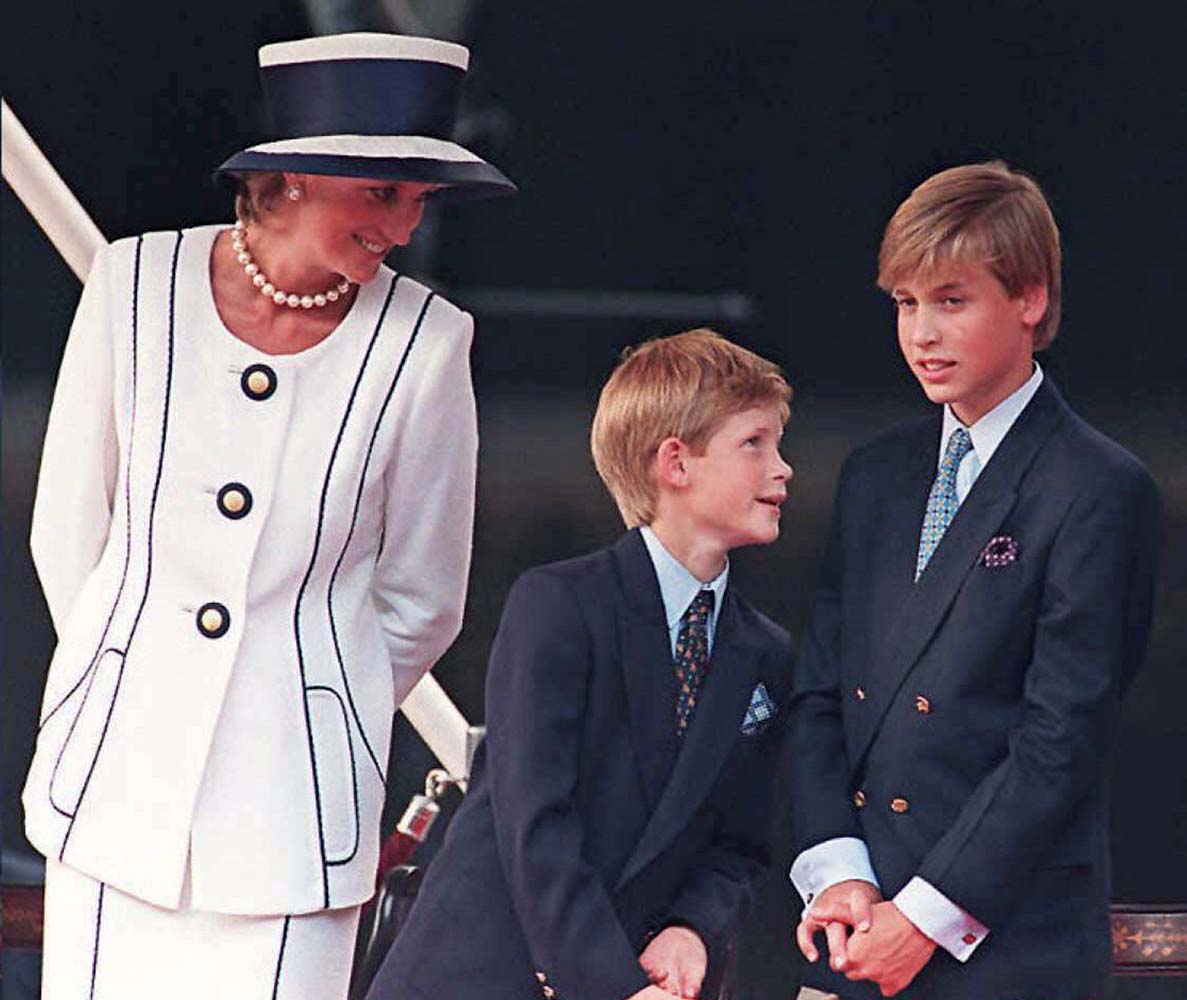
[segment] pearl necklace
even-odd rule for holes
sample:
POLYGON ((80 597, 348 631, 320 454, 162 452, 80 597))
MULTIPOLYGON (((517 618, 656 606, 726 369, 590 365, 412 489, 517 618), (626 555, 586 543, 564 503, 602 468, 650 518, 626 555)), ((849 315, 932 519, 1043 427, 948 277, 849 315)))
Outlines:
POLYGON ((252 282, 264 296, 272 299, 275 304, 296 308, 309 309, 315 307, 322 307, 337 300, 349 291, 351 283, 345 278, 324 293, 300 296, 277 289, 255 262, 246 245, 245 229, 241 220, 237 220, 231 232, 231 240, 237 259, 252 282))

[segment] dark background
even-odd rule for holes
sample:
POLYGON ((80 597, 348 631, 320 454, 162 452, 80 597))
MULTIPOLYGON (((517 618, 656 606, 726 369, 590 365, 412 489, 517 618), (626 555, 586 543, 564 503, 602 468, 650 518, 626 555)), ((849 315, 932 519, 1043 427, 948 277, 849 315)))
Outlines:
MULTIPOLYGON (((1150 656, 1127 701, 1113 784, 1117 899, 1187 902, 1187 776, 1183 706, 1187 698, 1187 408, 1180 277, 1186 264, 1187 100, 1180 41, 1156 8, 1075 4, 775 3, 559 3, 534 0, 477 7, 459 36, 474 47, 466 137, 521 185, 519 198, 443 209, 418 236, 418 254, 391 263, 418 273, 477 316, 474 369, 482 435, 478 519, 466 628, 435 672, 470 720, 481 721, 484 658, 508 584, 528 565, 585 551, 612 539, 621 527, 588 459, 587 430, 598 388, 624 344, 707 322, 784 366, 797 390, 784 452, 797 470, 780 542, 737 554, 733 579, 767 612, 797 634, 804 624, 836 474, 845 452, 884 423, 925 412, 926 403, 898 357, 889 305, 872 281, 883 222, 911 188, 937 168, 997 156, 1037 176, 1050 197, 1065 240, 1065 303, 1062 335, 1040 361, 1078 411, 1149 464, 1168 502, 1167 534, 1150 656)), ((230 153, 263 137, 254 52, 259 44, 310 34, 310 18, 296 2, 22 3, 5 14, 4 96, 108 238, 230 218, 230 202, 209 183, 209 171, 230 153)), ((79 285, 5 185, 0 294, 4 341, 3 536, 5 580, 3 844, 21 847, 19 789, 28 760, 52 634, 27 554, 28 515, 49 394, 79 285)), ((780 874, 771 876, 743 954, 748 977, 776 992, 794 977, 790 932, 797 907, 780 874)), ((402 718, 397 721, 391 810, 398 813, 433 761, 402 718)), ((787 835, 776 829, 780 869, 787 867, 787 835)))

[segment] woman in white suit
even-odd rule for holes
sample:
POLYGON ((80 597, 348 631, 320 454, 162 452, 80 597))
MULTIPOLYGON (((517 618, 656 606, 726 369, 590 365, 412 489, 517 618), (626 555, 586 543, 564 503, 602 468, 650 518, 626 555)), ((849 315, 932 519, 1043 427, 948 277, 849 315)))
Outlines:
POLYGON ((463 47, 430 39, 360 33, 270 45, 261 49, 261 75, 279 139, 241 151, 216 174, 236 190, 237 223, 122 239, 98 254, 71 331, 50 415, 34 513, 32 548, 59 640, 49 673, 37 746, 23 797, 29 840, 48 857, 43 998, 236 998, 344 998, 359 907, 373 891, 392 712, 455 637, 460 625, 470 553, 476 454, 475 412, 468 365, 472 318, 433 292, 383 265, 389 250, 410 241, 428 197, 494 195, 515 190, 498 170, 449 140, 468 53, 463 47))

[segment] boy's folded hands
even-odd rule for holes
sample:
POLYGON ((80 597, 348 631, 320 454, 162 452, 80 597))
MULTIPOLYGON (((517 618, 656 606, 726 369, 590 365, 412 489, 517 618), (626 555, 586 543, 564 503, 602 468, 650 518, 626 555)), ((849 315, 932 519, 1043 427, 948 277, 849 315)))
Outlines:
POLYGON ((816 933, 823 930, 828 941, 831 966, 838 971, 846 971, 848 964, 846 946, 850 928, 869 930, 872 906, 883 898, 878 887, 864 880, 850 879, 830 885, 817 896, 804 914, 796 930, 797 942, 805 958, 812 963, 820 956, 813 939, 816 933))
POLYGON ((870 929, 866 932, 859 931, 850 938, 845 975, 851 980, 864 979, 877 983, 883 996, 893 996, 908 986, 931 958, 937 945, 905 917, 893 902, 885 901, 873 905, 870 929))
POLYGON ((891 902, 882 901, 878 888, 861 880, 848 880, 829 887, 815 899, 796 929, 797 943, 806 958, 814 963, 820 956, 813 940, 813 935, 823 929, 828 942, 831 967, 852 980, 864 979, 876 982, 884 996, 892 996, 907 986, 932 956, 936 945, 913 925, 891 902))
POLYGON ((669 926, 655 936, 640 955, 639 962, 655 986, 664 992, 653 992, 653 988, 647 988, 635 994, 630 1000, 658 1000, 672 996, 691 999, 698 997, 706 973, 708 957, 706 947, 695 931, 685 926, 669 926))

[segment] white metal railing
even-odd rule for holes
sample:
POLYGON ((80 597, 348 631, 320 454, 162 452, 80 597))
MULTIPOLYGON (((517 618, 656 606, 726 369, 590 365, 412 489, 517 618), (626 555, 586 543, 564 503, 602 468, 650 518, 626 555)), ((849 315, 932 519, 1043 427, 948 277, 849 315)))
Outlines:
MULTIPOLYGON (((81 281, 86 280, 95 252, 107 242, 101 232, 24 128, 5 100, 0 100, 2 115, 2 148, 0 154, 3 176, 51 242, 81 281)), ((404 701, 401 710, 447 771, 456 776, 466 776, 476 733, 432 675, 424 676, 404 701)))

